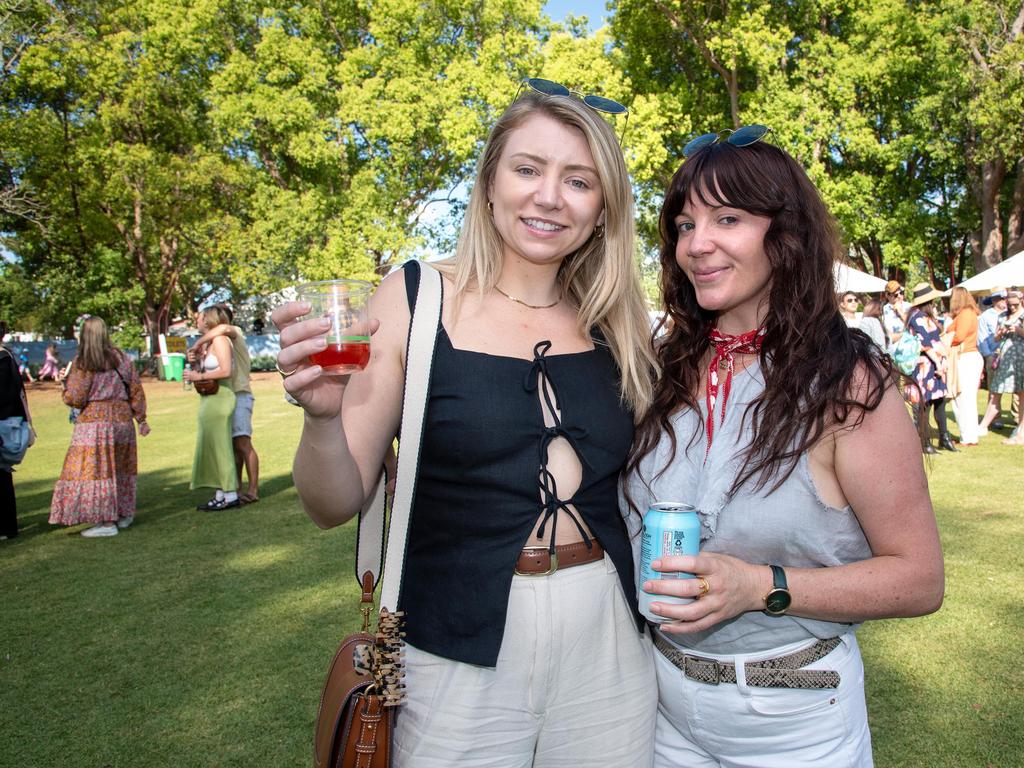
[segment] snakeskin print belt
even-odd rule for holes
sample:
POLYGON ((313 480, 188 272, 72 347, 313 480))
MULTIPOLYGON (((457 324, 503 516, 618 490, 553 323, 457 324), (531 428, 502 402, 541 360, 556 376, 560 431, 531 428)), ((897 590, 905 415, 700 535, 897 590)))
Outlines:
MULTIPOLYGON (((745 664, 745 675, 747 684, 756 687, 775 688, 830 689, 838 688, 841 676, 833 670, 808 670, 802 668, 825 657, 841 643, 841 639, 837 637, 818 641, 804 649, 774 658, 757 660, 745 664)), ((736 683, 736 670, 734 664, 684 653, 654 630, 654 645, 670 662, 683 671, 687 678, 706 684, 736 683)))

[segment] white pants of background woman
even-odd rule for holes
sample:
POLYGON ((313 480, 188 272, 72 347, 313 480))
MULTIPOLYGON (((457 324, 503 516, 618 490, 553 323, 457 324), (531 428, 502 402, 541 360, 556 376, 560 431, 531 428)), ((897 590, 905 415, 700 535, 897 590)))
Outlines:
POLYGON ((981 376, 984 365, 984 361, 979 351, 960 353, 958 371, 960 392, 953 402, 954 414, 960 429, 962 443, 977 443, 979 438, 979 418, 977 400, 981 376))
POLYGON ((403 768, 651 768, 657 694, 651 644, 647 635, 640 635, 627 606, 615 568, 607 557, 602 561, 558 571, 545 577, 514 576, 503 641, 495 668, 480 667, 446 659, 406 646, 406 698, 399 710, 394 741, 394 766, 403 768))
POLYGON ((834 651, 804 669, 829 669, 840 673, 840 686, 836 689, 803 689, 748 687, 742 670, 745 663, 795 652, 812 643, 806 642, 792 644, 756 654, 708 657, 735 664, 737 683, 710 684, 691 680, 659 652, 655 651, 660 700, 655 741, 655 768, 868 768, 873 765, 864 693, 863 663, 853 633, 841 636, 843 641, 834 651))

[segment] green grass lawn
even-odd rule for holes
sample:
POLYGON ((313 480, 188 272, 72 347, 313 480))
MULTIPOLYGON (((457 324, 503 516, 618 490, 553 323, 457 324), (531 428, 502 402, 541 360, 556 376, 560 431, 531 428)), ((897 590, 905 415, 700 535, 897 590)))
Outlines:
MULTIPOLYGON (((354 526, 321 532, 303 514, 289 476, 301 419, 299 411, 284 402, 276 374, 255 380, 254 443, 261 457, 261 502, 221 513, 196 512, 209 493, 188 491, 198 397, 174 382, 146 382, 153 434, 141 440, 137 524, 115 538, 86 540, 74 529, 53 528, 47 524, 50 497, 72 429, 54 386, 29 390, 39 438, 15 476, 22 536, 0 545, 0 767, 179 768, 309 766, 313 718, 326 665, 340 636, 355 628, 357 594, 352 573, 354 526)), ((868 623, 858 632, 867 668, 868 699, 877 766, 1001 767, 1024 765, 1024 674, 1018 651, 1024 642, 1022 558, 1024 449, 1001 446, 996 433, 959 455, 939 454, 928 469, 946 554, 947 588, 945 606, 937 614, 919 619, 868 623)))

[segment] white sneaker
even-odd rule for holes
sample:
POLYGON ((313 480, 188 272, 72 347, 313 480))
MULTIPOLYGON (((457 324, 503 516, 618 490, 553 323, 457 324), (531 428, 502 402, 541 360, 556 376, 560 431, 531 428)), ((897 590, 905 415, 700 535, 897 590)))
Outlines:
POLYGON ((132 525, 134 520, 134 516, 126 516, 128 517, 119 518, 116 523, 117 528, 121 529, 125 529, 132 525))
POLYGON ((116 536, 118 533, 118 529, 116 525, 106 525, 100 524, 82 531, 81 534, 84 537, 107 537, 116 536))
POLYGON ((982 437, 987 436, 989 432, 988 429, 983 428, 978 430, 978 438, 982 437))

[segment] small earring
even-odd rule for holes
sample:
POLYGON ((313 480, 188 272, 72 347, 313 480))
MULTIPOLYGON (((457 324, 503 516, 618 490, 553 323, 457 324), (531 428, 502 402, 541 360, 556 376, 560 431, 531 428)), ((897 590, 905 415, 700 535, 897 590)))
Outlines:
POLYGON ((594 235, 596 239, 600 239, 604 237, 605 227, 604 225, 597 225, 594 231, 594 235))
POLYGON ((493 202, 489 200, 487 203, 487 208, 491 215, 493 216, 493 202))

